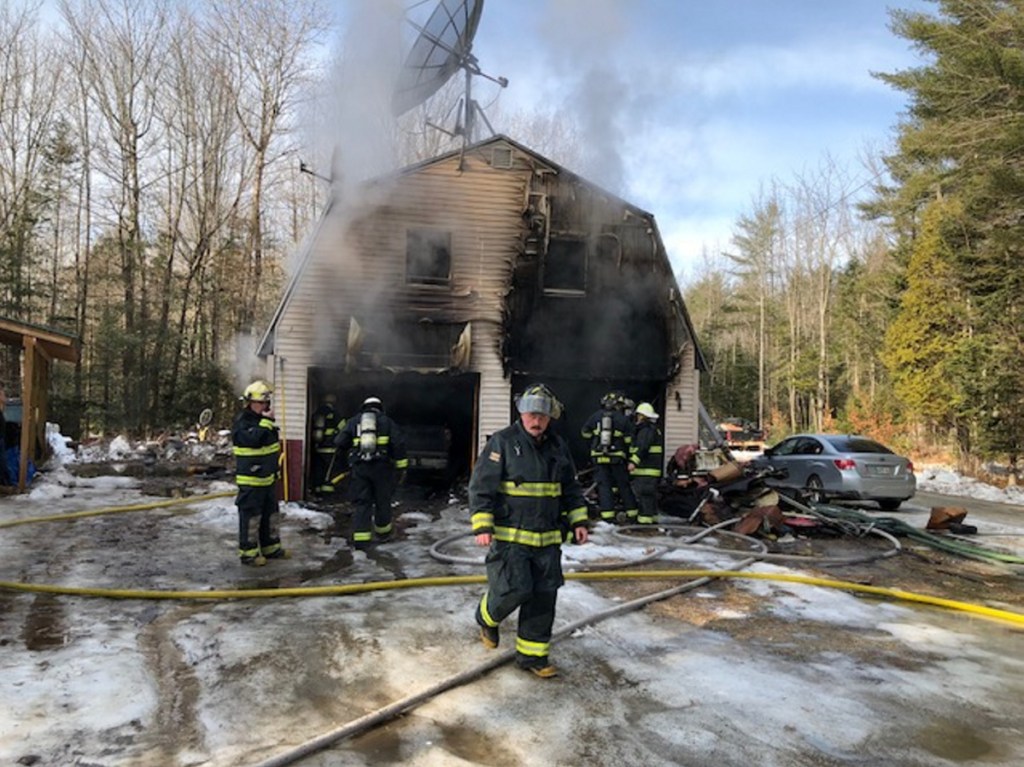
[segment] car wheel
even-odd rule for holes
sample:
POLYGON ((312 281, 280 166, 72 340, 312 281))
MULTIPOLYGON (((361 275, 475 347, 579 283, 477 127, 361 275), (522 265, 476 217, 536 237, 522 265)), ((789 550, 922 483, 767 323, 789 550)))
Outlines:
POLYGON ((877 501, 880 509, 887 511, 895 511, 901 506, 901 500, 897 499, 881 499, 877 501))
POLYGON ((810 503, 817 504, 824 504, 826 499, 824 494, 822 481, 816 475, 812 475, 807 480, 805 490, 806 497, 810 503))

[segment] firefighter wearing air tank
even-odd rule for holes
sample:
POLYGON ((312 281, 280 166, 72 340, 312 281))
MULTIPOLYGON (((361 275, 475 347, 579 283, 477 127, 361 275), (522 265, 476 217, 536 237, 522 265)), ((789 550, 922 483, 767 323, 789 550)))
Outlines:
POLYGON ((548 658, 558 589, 565 583, 561 567, 561 547, 566 529, 572 529, 575 542, 584 544, 588 539, 586 507, 567 442, 547 428, 561 414, 561 405, 546 386, 534 383, 517 399, 518 420, 489 438, 475 466, 468 486, 472 528, 477 544, 490 547, 486 557, 488 588, 477 607, 475 617, 483 644, 491 650, 499 646, 499 623, 519 608, 515 661, 519 667, 545 679, 558 674, 548 658))
POLYGON ((630 478, 627 466, 629 453, 632 443, 633 427, 628 417, 623 411, 628 400, 620 393, 610 392, 601 399, 601 409, 592 414, 581 430, 581 435, 591 443, 590 456, 594 471, 598 495, 598 509, 601 519, 608 522, 614 522, 616 518, 616 492, 621 499, 628 522, 635 521, 638 515, 637 503, 630 484, 630 478))
POLYGON ((630 451, 629 468, 635 493, 639 507, 637 522, 641 524, 654 524, 657 518, 657 486, 662 474, 663 460, 663 450, 661 434, 657 424, 659 416, 650 403, 642 402, 636 408, 635 413, 636 427, 630 451))
POLYGON ((311 484, 315 493, 323 495, 334 493, 335 485, 331 482, 332 476, 339 474, 343 468, 336 459, 335 442, 339 429, 344 427, 344 421, 339 422, 339 417, 335 409, 336 399, 335 394, 328 394, 324 396, 322 404, 313 412, 311 419, 311 435, 314 448, 311 476, 311 484))
POLYGON ((397 424, 385 414, 381 400, 375 396, 365 400, 359 413, 348 420, 336 439, 336 446, 342 450, 348 449, 348 458, 351 469, 351 485, 356 507, 352 537, 353 546, 358 549, 368 548, 374 541, 383 542, 389 539, 393 533, 391 501, 396 483, 396 473, 403 478, 408 465, 405 443, 397 424))
POLYGON ((288 554, 281 546, 279 534, 279 511, 277 482, 279 477, 279 461, 281 454, 280 434, 272 413, 272 387, 264 381, 258 379, 247 387, 242 396, 244 408, 235 419, 232 430, 233 451, 236 463, 237 505, 239 518, 239 554, 242 565, 264 566, 268 559, 288 558, 288 554))

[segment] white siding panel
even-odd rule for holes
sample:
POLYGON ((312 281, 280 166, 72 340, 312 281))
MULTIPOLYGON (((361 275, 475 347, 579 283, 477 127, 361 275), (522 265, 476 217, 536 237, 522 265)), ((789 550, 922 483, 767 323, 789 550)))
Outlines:
POLYGON ((478 322, 473 322, 472 368, 480 372, 480 381, 477 455, 482 450, 484 442, 489 435, 509 424, 510 382, 504 377, 500 356, 500 325, 492 322, 478 322))
POLYGON ((681 445, 698 443, 699 373, 695 368, 695 356, 693 344, 688 344, 684 353, 680 371, 672 382, 666 387, 666 411, 663 429, 665 440, 665 461, 669 459, 681 445))

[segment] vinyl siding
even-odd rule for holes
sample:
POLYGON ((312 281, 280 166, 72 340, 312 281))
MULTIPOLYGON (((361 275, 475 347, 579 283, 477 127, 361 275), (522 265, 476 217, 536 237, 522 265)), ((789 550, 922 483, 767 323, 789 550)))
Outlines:
POLYGON ((672 457, 676 449, 685 444, 693 444, 698 443, 699 373, 695 368, 695 352, 693 344, 689 343, 685 347, 680 371, 675 378, 666 388, 666 410, 663 431, 665 439, 665 461, 672 457))

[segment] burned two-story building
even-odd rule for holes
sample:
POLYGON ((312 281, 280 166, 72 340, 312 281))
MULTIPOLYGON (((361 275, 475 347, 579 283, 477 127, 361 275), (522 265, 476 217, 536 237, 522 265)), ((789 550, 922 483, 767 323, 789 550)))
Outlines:
POLYGON ((341 415, 353 414, 366 396, 378 396, 409 437, 412 468, 435 469, 452 478, 467 475, 486 437, 514 418, 514 396, 534 381, 546 382, 566 405, 558 428, 569 438, 578 461, 585 465, 586 447, 578 433, 607 390, 619 390, 637 402, 650 401, 661 414, 667 457, 680 444, 698 441, 698 374, 705 365, 654 217, 505 136, 500 135, 361 185, 356 192, 336 193, 298 257, 296 270, 258 351, 277 390, 277 408, 286 439, 290 497, 301 497, 310 455, 308 416, 327 393, 335 394, 341 415))

